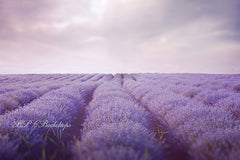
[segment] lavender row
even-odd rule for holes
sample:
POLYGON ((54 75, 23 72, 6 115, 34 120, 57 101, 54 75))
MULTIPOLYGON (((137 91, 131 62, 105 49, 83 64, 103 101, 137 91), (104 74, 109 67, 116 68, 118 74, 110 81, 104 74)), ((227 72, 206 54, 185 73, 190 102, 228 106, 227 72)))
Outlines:
MULTIPOLYGON (((160 89, 164 89, 169 90, 181 95, 192 98, 206 105, 224 109, 228 111, 234 115, 235 117, 240 118, 240 94, 237 92, 228 88, 219 85, 217 89, 211 89, 211 85, 208 85, 207 88, 199 86, 192 86, 190 85, 190 81, 196 83, 197 77, 194 79, 185 75, 181 75, 185 78, 184 83, 185 81, 184 85, 183 85, 178 84, 179 80, 175 79, 172 81, 162 81, 162 79, 161 78, 153 80, 145 78, 139 76, 139 79, 147 81, 149 85, 153 85, 159 88, 160 89)), ((219 83, 220 84, 227 84, 231 82, 230 76, 226 76, 226 78, 220 83, 220 80, 219 83)), ((216 76, 215 79, 222 79, 221 76, 216 76)), ((207 82, 211 84, 211 80, 210 78, 207 82)), ((235 77, 234 75, 235 81, 237 81, 236 75, 235 77)), ((177 75, 175 75, 176 79, 177 75)), ((212 83, 214 84, 214 80, 212 83)), ((239 85, 239 80, 238 83, 239 85)))
POLYGON ((182 94, 191 98, 195 96, 199 93, 206 90, 213 92, 219 90, 224 90, 228 92, 237 93, 239 94, 240 88, 240 75, 215 75, 195 74, 137 74, 135 76, 138 81, 147 81, 152 84, 158 85, 158 87, 163 88, 169 89, 177 93, 182 94))
POLYGON ((65 83, 67 82, 55 83, 47 82, 49 83, 42 82, 37 85, 29 84, 28 87, 15 87, 15 89, 14 91, 10 91, 0 95, 0 113, 2 114, 6 112, 6 111, 10 111, 22 106, 23 106, 40 97, 46 93, 52 90, 58 89, 64 86, 65 85, 69 85, 65 83))
MULTIPOLYGON (((10 92, 5 93, 0 95, 0 114, 2 114, 6 112, 6 111, 10 111, 22 106, 23 106, 29 103, 33 100, 38 98, 44 94, 52 90, 60 88, 64 86, 65 85, 70 85, 64 81, 60 83, 54 83, 48 82, 47 84, 43 82, 39 83, 37 87, 29 85, 29 88, 25 89, 26 88, 15 88, 15 90, 10 92)), ((92 80, 94 81, 99 80, 104 77, 107 77, 103 75, 98 74, 100 75, 91 75, 91 77, 95 77, 96 78, 92 80)), ((81 80, 80 82, 89 80, 86 78, 82 79, 84 80, 78 78, 78 81, 81 80)), ((72 81, 71 84, 75 83, 79 83, 77 81, 73 82, 72 81)), ((70 78, 68 77, 67 77, 68 79, 70 78)), ((84 77, 86 76, 81 76, 84 77)))
POLYGON ((233 91, 238 92, 240 91, 240 74, 232 75, 222 75, 204 74, 137 74, 135 75, 139 81, 141 79, 145 81, 147 79, 149 80, 168 83, 177 86, 182 86, 182 87, 186 86, 196 88, 194 87, 205 89, 215 90, 222 89, 229 89, 233 91))
POLYGON ((91 77, 97 76, 102 76, 104 75, 96 74, 52 74, 48 75, 17 75, 16 78, 18 78, 18 81, 14 82, 10 75, 6 75, 7 78, 2 78, 5 77, 5 76, 1 75, 0 76, 2 79, 2 81, 0 81, 1 85, 0 90, 0 94, 6 93, 10 91, 13 91, 21 89, 30 89, 33 87, 39 87, 44 85, 63 84, 70 84, 73 82, 79 82, 86 81, 91 77))
MULTIPOLYGON (((54 123, 59 124, 71 124, 76 118, 79 112, 87 105, 86 102, 93 90, 97 87, 98 83, 88 82, 84 82, 77 85, 67 86, 57 90, 48 93, 26 106, 0 116, 0 131, 2 136, 8 136, 10 140, 9 144, 13 143, 15 145, 19 144, 23 144, 29 146, 33 146, 33 148, 26 153, 24 152, 21 158, 26 157, 30 157, 34 155, 34 148, 39 151, 44 144, 46 136, 50 136, 53 137, 53 133, 48 133, 49 129, 46 124, 50 124, 54 123), (29 126, 27 122, 31 122, 29 126), (35 125, 37 121, 37 126, 35 125)), ((65 128, 61 126, 60 128, 56 127, 53 132, 57 133, 63 133, 65 128)), ((25 146, 22 145, 18 147, 18 151, 25 146)))
POLYGON ((158 157, 159 159, 162 154, 162 150, 157 144, 154 133, 151 131, 148 119, 148 112, 133 99, 121 86, 122 80, 121 75, 116 75, 112 81, 103 83, 94 92, 93 98, 87 109, 87 117, 83 125, 83 129, 81 141, 76 143, 74 147, 75 158, 78 159, 116 159, 142 159, 149 155, 149 159, 158 157))
POLYGON ((220 108, 215 108, 209 107, 201 103, 195 101, 190 98, 185 97, 164 89, 159 89, 155 86, 151 85, 146 82, 142 81, 137 83, 134 79, 129 79, 124 80, 124 85, 131 93, 151 110, 159 115, 159 118, 164 120, 169 127, 173 130, 176 137, 180 137, 180 142, 189 146, 189 154, 195 159, 237 159, 237 156, 240 152, 240 140, 236 137, 240 137, 239 126, 240 128, 240 122, 234 118, 231 114, 220 108))
MULTIPOLYGON (((66 81, 59 81, 58 79, 62 78, 60 77, 65 77, 66 75, 65 76, 61 75, 18 75, 18 77, 22 77, 16 82, 12 82, 12 79, 10 78, 5 78, 5 80, 0 82, 1 84, 0 90, 0 94, 2 94, 6 93, 10 91, 14 91, 22 89, 30 89, 33 87, 39 87, 47 85, 60 84, 60 83, 63 84, 68 82, 66 81)), ((68 76, 67 76, 69 80, 72 77, 76 77, 72 75, 68 76)))
POLYGON ((26 105, 35 99, 39 98, 40 97, 46 93, 52 90, 54 90, 59 88, 62 86, 53 85, 55 86, 45 86, 37 88, 23 89, 16 90, 11 92, 9 92, 3 95, 0 95, 0 114, 3 114, 7 112, 8 111, 10 111, 22 106, 26 105))

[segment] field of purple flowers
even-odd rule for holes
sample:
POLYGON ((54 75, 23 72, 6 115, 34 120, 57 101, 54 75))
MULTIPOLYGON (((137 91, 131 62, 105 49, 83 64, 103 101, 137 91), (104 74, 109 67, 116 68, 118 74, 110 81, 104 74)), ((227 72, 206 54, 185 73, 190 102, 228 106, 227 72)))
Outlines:
POLYGON ((240 160, 240 75, 186 74, 62 74, 52 74, 46 75, 35 74, 31 75, 0 75, 0 160, 7 160, 99 160, 207 160, 240 160))

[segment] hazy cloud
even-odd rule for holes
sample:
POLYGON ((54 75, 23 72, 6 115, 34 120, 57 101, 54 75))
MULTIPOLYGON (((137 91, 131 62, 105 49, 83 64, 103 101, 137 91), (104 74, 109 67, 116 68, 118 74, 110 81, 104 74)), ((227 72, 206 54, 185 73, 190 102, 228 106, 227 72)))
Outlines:
POLYGON ((214 0, 210 1, 204 0, 195 1, 189 0, 118 0, 114 1, 110 0, 43 0, 39 1, 29 0, 21 0, 23 1, 12 0, 6 1, 0 0, 0 73, 16 73, 63 72, 67 73, 106 72, 195 72, 222 73, 240 73, 240 63, 236 60, 240 58, 240 21, 238 17, 240 9, 240 2, 237 0, 214 0))

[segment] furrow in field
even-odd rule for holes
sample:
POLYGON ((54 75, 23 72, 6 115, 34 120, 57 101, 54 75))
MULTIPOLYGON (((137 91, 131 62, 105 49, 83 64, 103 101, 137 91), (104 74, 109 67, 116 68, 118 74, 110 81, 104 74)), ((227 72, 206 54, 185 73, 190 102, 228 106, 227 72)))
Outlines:
POLYGON ((120 159, 130 159, 134 160, 141 159, 155 159, 163 157, 162 148, 155 138, 155 136, 151 129, 147 116, 148 116, 148 112, 133 99, 122 87, 122 75, 115 75, 113 79, 100 85, 94 92, 92 100, 87 108, 87 117, 83 125, 83 134, 81 138, 81 141, 77 142, 73 148, 74 155, 75 155, 74 159, 104 159, 108 160, 117 158, 120 159))
MULTIPOLYGON (((63 150, 59 150, 55 148, 54 152, 50 149, 53 146, 59 146, 64 147, 66 140, 69 140, 69 135, 65 130, 63 126, 67 126, 73 123, 72 127, 76 127, 73 122, 78 118, 78 122, 82 124, 83 120, 80 120, 79 114, 83 113, 82 110, 87 105, 89 96, 98 84, 90 82, 91 83, 86 82, 82 83, 76 84, 64 87, 55 91, 50 92, 33 102, 23 108, 20 108, 1 116, 0 119, 0 130, 2 136, 9 137, 9 141, 17 146, 18 144, 17 155, 26 158, 36 158, 37 154, 41 160, 41 151, 44 150, 49 157, 55 154, 60 155, 63 150), (51 127, 54 123, 58 124, 56 127, 51 127)), ((66 151, 62 158, 68 156, 66 151)), ((81 119, 84 119, 84 115, 82 115, 81 119)), ((72 130, 69 128, 70 132, 72 130)), ((18 157, 14 158, 17 159, 18 157)))
MULTIPOLYGON (((61 80, 59 82, 52 84, 51 81, 46 83, 44 81, 38 84, 34 85, 32 83, 28 84, 28 88, 22 88, 16 89, 13 91, 5 93, 0 95, 0 114, 3 114, 9 111, 11 111, 24 106, 30 103, 40 97, 49 92, 60 88, 66 85, 74 84, 75 83, 79 83, 76 81, 71 81, 71 83, 67 83, 66 79, 70 81, 69 78, 73 77, 69 75, 65 75, 64 80, 66 81, 61 80)), ((23 82, 22 82, 23 84, 25 83, 23 82)))
MULTIPOLYGON (((150 76, 152 77, 145 78, 145 81, 149 83, 149 85, 153 85, 160 89, 165 89, 180 95, 190 98, 203 104, 210 107, 214 107, 223 109, 230 113, 235 117, 240 120, 240 94, 235 92, 234 89, 228 89, 231 88, 236 88, 237 84, 240 82, 233 84, 230 88, 227 84, 232 80, 228 77, 222 80, 219 76, 215 78, 207 78, 209 77, 213 77, 208 75, 204 75, 205 79, 207 79, 207 81, 201 82, 197 79, 201 79, 201 75, 194 75, 197 77, 193 77, 197 80, 195 80, 192 78, 188 77, 188 75, 182 75, 183 79, 178 79, 177 80, 176 75, 169 76, 164 78, 164 76, 157 76, 156 79, 153 79, 154 75, 150 76), (165 78, 169 78, 166 81, 165 78)), ((142 78, 140 75, 139 79, 144 80, 144 75, 142 78)), ((235 82, 236 81, 236 77, 234 77, 235 82)))
MULTIPOLYGON (((176 135, 172 134, 175 132, 168 125, 168 124, 165 119, 161 118, 157 113, 142 102, 141 103, 141 98, 145 96, 143 95, 142 95, 137 99, 132 92, 131 88, 129 85, 129 81, 133 81, 133 84, 136 80, 136 79, 133 75, 129 74, 125 74, 123 80, 123 86, 127 93, 140 105, 144 107, 149 114, 148 119, 149 117, 150 123, 156 136, 155 138, 165 143, 165 147, 164 150, 168 159, 181 160, 185 160, 190 158, 187 152, 187 146, 185 146, 178 141, 180 141, 180 137, 176 137, 176 135)), ((146 94, 150 92, 151 91, 144 93, 146 94)))
POLYGON ((178 95, 168 90, 160 89, 156 86, 152 85, 149 81, 144 82, 144 80, 140 81, 136 85, 136 81, 130 80, 126 83, 127 87, 135 97, 141 97, 143 93, 147 93, 141 98, 141 102, 160 117, 166 121, 169 127, 171 127, 174 135, 180 138, 180 142, 189 148, 188 152, 192 158, 197 159, 237 159, 237 155, 239 154, 240 150, 239 151, 240 143, 239 138, 235 138, 240 136, 239 128, 240 126, 240 121, 235 119, 233 116, 221 108, 209 107, 186 97, 178 95))
POLYGON ((25 106, 29 104, 35 100, 43 96, 47 93, 58 89, 62 87, 63 86, 59 86, 53 85, 55 86, 48 86, 40 88, 22 89, 2 95, 0 95, 0 115, 6 114, 6 113, 25 106))
POLYGON ((89 80, 95 76, 97 74, 86 74, 81 80, 81 82, 84 82, 89 80))
MULTIPOLYGON (((86 117, 86 107, 83 107, 79 112, 76 119, 72 122, 72 127, 70 127, 67 131, 71 137, 74 137, 78 139, 81 138, 81 132, 79 132, 83 129, 82 125, 84 121, 86 117), (84 116, 85 118, 83 118, 84 116)), ((84 98, 86 106, 90 105, 89 104, 92 100, 93 93, 97 87, 103 83, 104 82, 100 79, 105 77, 105 81, 107 81, 109 79, 108 76, 104 75, 99 79, 98 79, 95 81, 94 82, 95 85, 94 86, 89 92, 87 92, 88 94, 84 96, 84 98)), ((89 83, 90 81, 91 80, 86 81, 89 83)))
POLYGON ((57 76, 58 75, 40 75, 36 76, 36 75, 32 78, 31 79, 31 75, 21 75, 22 78, 16 83, 14 83, 10 81, 6 81, 6 83, 2 82, 0 88, 0 93, 2 94, 22 89, 22 90, 26 89, 30 89, 35 87, 36 88, 46 85, 52 85, 53 83, 55 84, 64 83, 62 82, 57 82, 56 80, 52 80, 49 78, 53 78, 57 76), (35 81, 33 80, 36 79, 35 81))

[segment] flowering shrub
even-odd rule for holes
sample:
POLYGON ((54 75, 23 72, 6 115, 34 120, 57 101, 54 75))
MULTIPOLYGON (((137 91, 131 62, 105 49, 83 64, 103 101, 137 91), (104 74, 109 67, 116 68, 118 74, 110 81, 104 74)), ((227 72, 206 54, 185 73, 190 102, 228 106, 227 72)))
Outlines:
POLYGON ((148 74, 88 74, 20 75, 0 75, 0 159, 6 160, 17 159, 35 159, 44 160, 49 159, 64 160, 68 159, 111 160, 133 160, 186 159, 203 160, 207 159, 230 160, 239 160, 240 150, 240 98, 239 89, 240 75, 183 74, 148 74))

